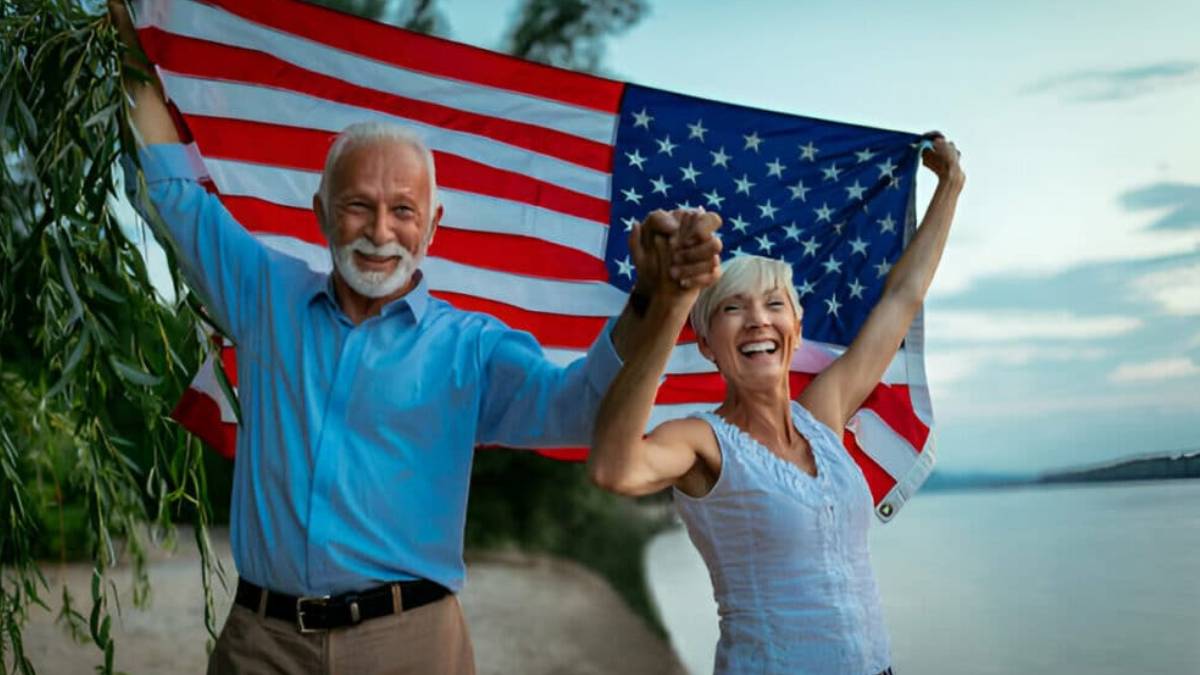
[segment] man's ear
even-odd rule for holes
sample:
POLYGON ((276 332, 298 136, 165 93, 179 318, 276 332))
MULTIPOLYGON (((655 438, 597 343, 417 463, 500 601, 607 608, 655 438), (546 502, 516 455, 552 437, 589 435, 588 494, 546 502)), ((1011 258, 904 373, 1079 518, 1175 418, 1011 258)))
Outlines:
POLYGON ((427 236, 426 252, 432 245, 436 232, 444 213, 444 209, 443 205, 439 203, 434 212, 430 222, 430 230, 427 236))
POLYGON ((329 223, 326 222, 326 211, 319 193, 314 193, 312 200, 312 207, 320 228, 321 232, 325 234, 327 238, 330 238, 330 231, 329 223))

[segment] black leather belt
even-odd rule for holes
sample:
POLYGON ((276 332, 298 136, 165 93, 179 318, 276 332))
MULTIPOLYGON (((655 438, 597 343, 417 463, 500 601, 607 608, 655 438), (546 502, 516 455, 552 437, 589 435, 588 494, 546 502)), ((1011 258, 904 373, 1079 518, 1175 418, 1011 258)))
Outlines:
POLYGON ((298 597, 266 590, 250 582, 239 579, 235 597, 236 604, 258 612, 263 593, 267 594, 265 612, 267 617, 295 623, 299 632, 308 633, 355 625, 364 621, 389 615, 395 613, 392 587, 399 587, 402 611, 409 611, 441 599, 451 592, 435 582, 425 580, 405 581, 382 585, 362 591, 346 593, 334 596, 298 597))

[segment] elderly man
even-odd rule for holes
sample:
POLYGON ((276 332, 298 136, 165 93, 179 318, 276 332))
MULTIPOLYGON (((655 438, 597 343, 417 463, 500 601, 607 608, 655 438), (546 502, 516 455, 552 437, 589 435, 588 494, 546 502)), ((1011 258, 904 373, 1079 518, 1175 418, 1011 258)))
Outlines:
MULTIPOLYGON (((586 444, 598 404, 632 341, 654 329, 629 308, 601 334, 586 357, 564 368, 550 363, 530 335, 512 330, 488 315, 461 311, 431 296, 419 268, 441 219, 432 155, 420 140, 391 125, 354 125, 338 136, 330 150, 313 209, 330 244, 335 269, 327 276, 267 248, 244 230, 198 182, 156 85, 128 81, 133 123, 145 146, 140 152, 151 199, 165 222, 187 277, 238 346, 242 421, 232 495, 231 542, 239 578, 236 600, 209 662, 209 672, 322 672, 471 673, 474 669, 470 640, 456 596, 464 580, 463 534, 472 451, 480 443, 524 446, 586 444)), ((673 278, 682 284, 708 284, 718 273, 716 217, 683 235, 675 219, 660 216, 635 234, 643 244, 674 255, 674 267, 639 259, 645 289, 673 278)), ((136 35, 119 1, 109 5, 128 45, 136 47, 136 35)), ((643 306, 655 298, 642 297, 630 306, 643 306)))

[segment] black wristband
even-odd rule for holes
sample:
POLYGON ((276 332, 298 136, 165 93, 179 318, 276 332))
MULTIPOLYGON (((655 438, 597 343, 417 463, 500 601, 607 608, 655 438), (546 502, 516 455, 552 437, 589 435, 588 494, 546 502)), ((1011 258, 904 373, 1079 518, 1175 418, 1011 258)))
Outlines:
POLYGON ((648 311, 651 301, 651 295, 635 287, 631 293, 629 299, 629 303, 634 315, 638 318, 644 318, 648 311))

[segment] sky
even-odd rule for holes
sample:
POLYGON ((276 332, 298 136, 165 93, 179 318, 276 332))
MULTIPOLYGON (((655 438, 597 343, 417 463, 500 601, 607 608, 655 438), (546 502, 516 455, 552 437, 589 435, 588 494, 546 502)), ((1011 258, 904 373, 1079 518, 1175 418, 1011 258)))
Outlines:
MULTIPOLYGON (((630 31, 609 41, 604 66, 609 76, 673 91, 791 113, 908 131, 942 130, 961 148, 968 181, 945 255, 926 305, 927 363, 934 405, 939 466, 943 472, 1023 472, 1105 462, 1119 457, 1200 449, 1200 108, 1200 4, 1194 0, 999 2, 782 2, 729 3, 650 0, 650 14, 630 31)), ((453 39, 499 49, 515 2, 441 2, 453 39)), ((933 177, 926 171, 917 196, 922 205, 932 192, 933 177)))

